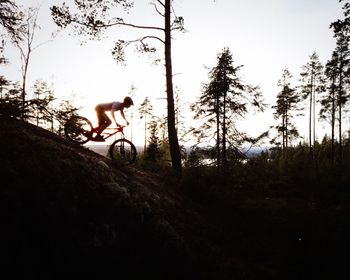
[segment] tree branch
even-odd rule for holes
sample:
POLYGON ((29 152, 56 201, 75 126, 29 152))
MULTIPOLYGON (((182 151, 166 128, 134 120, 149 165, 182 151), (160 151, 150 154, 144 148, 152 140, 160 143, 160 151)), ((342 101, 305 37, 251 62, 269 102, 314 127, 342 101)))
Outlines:
POLYGON ((155 3, 151 3, 149 4, 153 5, 156 11, 160 16, 165 17, 165 15, 159 11, 157 5, 155 3))
POLYGON ((137 40, 141 42, 146 39, 154 39, 158 40, 164 44, 165 44, 165 41, 160 38, 156 36, 145 36, 137 40))
POLYGON ((165 8, 165 4, 159 0, 156 1, 165 8))
POLYGON ((82 22, 76 19, 71 19, 70 23, 71 22, 90 28, 96 29, 105 28, 116 26, 126 26, 139 29, 144 29, 153 30, 164 31, 164 28, 157 27, 153 26, 147 26, 137 25, 129 23, 126 23, 119 19, 119 21, 118 22, 108 23, 99 22, 91 23, 82 22))

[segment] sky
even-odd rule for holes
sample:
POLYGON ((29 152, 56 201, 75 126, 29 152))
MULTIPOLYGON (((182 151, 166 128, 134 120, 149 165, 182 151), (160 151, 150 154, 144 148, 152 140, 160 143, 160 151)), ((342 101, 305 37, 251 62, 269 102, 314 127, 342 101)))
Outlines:
MULTIPOLYGON (((216 66, 216 56, 226 47, 230 48, 235 65, 244 65, 241 71, 243 82, 259 86, 269 107, 275 104, 278 92, 277 81, 281 77, 282 69, 288 67, 294 78, 292 85, 297 85, 301 70, 301 66, 307 63, 310 55, 316 50, 323 64, 330 58, 335 45, 332 32, 329 28, 330 23, 342 17, 341 4, 336 0, 183 0, 175 0, 173 4, 176 15, 184 18, 186 33, 173 33, 172 57, 173 61, 174 84, 181 97, 182 114, 188 127, 193 124, 193 116, 189 110, 189 104, 193 103, 201 94, 202 84, 208 82, 208 68, 216 66)), ((84 38, 76 36, 69 28, 59 32, 53 41, 45 43, 33 52, 29 68, 28 83, 32 85, 36 79, 43 79, 53 86, 57 97, 66 97, 73 96, 76 104, 83 107, 82 113, 96 123, 94 108, 97 103, 122 100, 130 91, 133 85, 134 112, 133 126, 137 131, 142 129, 142 121, 137 118, 137 110, 146 96, 151 100, 155 113, 160 116, 166 113, 164 65, 153 65, 153 60, 130 49, 127 53, 127 66, 118 65, 111 56, 111 50, 116 39, 138 37, 134 30, 126 28, 117 28, 109 30, 102 39, 82 43, 84 38)), ((57 29, 50 16, 49 6, 64 2, 59 0, 17 0, 17 4, 24 7, 40 7, 38 23, 41 27, 37 32, 34 45, 46 42, 57 29)), ((135 0, 134 8, 124 18, 136 24, 162 26, 162 19, 155 11, 149 0, 135 0)), ((240 121, 239 125, 242 130, 253 136, 267 130, 275 123, 270 108, 263 114, 251 114, 240 121)), ((8 43, 5 50, 5 56, 10 60, 10 64, 0 68, 0 73, 13 80, 20 80, 20 66, 19 51, 8 43)), ((307 137, 307 116, 296 120, 301 135, 307 137)), ((327 123, 317 125, 319 139, 327 128, 327 123)), ((142 133, 138 133, 139 137, 132 141, 143 143, 142 133)), ((162 46, 158 45, 159 49, 158 57, 163 58, 162 46)), ((131 117, 131 112, 128 108, 126 116, 131 117)))

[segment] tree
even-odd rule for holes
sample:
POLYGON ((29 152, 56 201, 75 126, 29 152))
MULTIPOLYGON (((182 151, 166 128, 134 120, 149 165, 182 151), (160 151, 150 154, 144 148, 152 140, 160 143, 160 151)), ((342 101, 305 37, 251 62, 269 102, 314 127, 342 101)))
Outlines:
POLYGON ((315 51, 309 58, 309 62, 302 66, 301 79, 302 84, 301 89, 303 99, 309 98, 309 149, 311 157, 313 157, 313 148, 315 144, 316 136, 316 106, 317 96, 324 91, 323 67, 319 60, 318 56, 315 51))
MULTIPOLYGON (((133 106, 130 113, 130 132, 131 130, 130 140, 133 141, 133 133, 134 127, 133 123, 134 119, 134 113, 133 106)), ((130 89, 128 95, 129 96, 133 99, 134 99, 135 95, 136 87, 132 84, 130 87, 130 89)))
MULTIPOLYGON (((293 114, 291 113, 297 109, 297 103, 300 101, 295 89, 291 88, 290 83, 292 76, 288 69, 286 67, 282 72, 282 77, 278 82, 278 86, 281 87, 281 91, 278 93, 276 105, 271 107, 275 110, 274 116, 276 119, 280 119, 280 124, 276 126, 278 132, 282 137, 282 152, 283 158, 287 158, 288 145, 291 140, 299 135, 297 130, 295 126, 292 122, 293 114)), ((276 143, 274 138, 271 143, 276 143)))
POLYGON ((35 31, 38 27, 37 22, 36 24, 38 13, 38 9, 29 8, 26 15, 25 14, 24 19, 21 23, 21 30, 22 30, 19 34, 15 34, 12 38, 14 45, 19 49, 22 65, 21 69, 22 75, 22 106, 25 107, 26 95, 26 83, 28 70, 30 59, 33 49, 33 43, 35 31))
POLYGON ((59 108, 55 110, 55 118, 58 122, 59 123, 58 127, 57 132, 60 136, 64 134, 64 126, 68 119, 75 115, 77 115, 77 111, 82 108, 80 108, 76 107, 72 101, 73 100, 66 99, 61 101, 58 107, 59 108))
POLYGON ((4 97, 4 94, 5 92, 8 88, 10 84, 10 83, 4 76, 0 76, 0 99, 1 101, 4 97))
POLYGON ((54 130, 53 123, 54 111, 52 105, 53 100, 54 102, 54 93, 52 89, 48 85, 45 81, 37 80, 34 84, 34 98, 30 101, 33 108, 35 122, 37 126, 40 126, 40 122, 48 123, 52 132, 54 130))
POLYGON ((344 4, 342 8, 343 10, 344 17, 343 19, 339 19, 335 21, 330 24, 330 28, 332 28, 335 34, 335 35, 340 32, 341 33, 346 32, 347 34, 350 30, 350 4, 348 0, 339 0, 339 2, 343 2, 344 4))
POLYGON ((145 159, 150 161, 155 162, 160 159, 162 154, 161 151, 160 146, 160 142, 159 138, 157 134, 158 130, 158 123, 154 120, 149 123, 150 136, 148 140, 148 145, 146 150, 145 151, 145 159))
POLYGON ((349 93, 348 89, 350 82, 349 71, 350 73, 350 52, 349 48, 350 36, 349 38, 350 30, 350 5, 349 1, 340 0, 339 2, 345 2, 343 7, 344 15, 344 19, 340 19, 330 24, 330 26, 333 30, 336 40, 336 44, 335 53, 337 57, 337 64, 336 68, 338 69, 337 74, 338 85, 337 88, 337 106, 338 110, 339 134, 339 158, 340 164, 342 161, 342 122, 343 114, 342 110, 349 98, 349 93))
POLYGON ((13 44, 17 47, 20 53, 21 62, 22 64, 21 68, 22 80, 22 105, 24 108, 26 99, 27 91, 27 78, 31 56, 32 52, 44 44, 53 40, 48 40, 35 45, 34 42, 36 31, 41 28, 37 23, 39 8, 29 8, 24 14, 23 18, 20 24, 20 32, 18 32, 12 36, 12 40, 13 44))
MULTIPOLYGON (((5 47, 5 39, 6 35, 11 37, 16 36, 20 37, 19 35, 21 30, 20 23, 22 19, 22 15, 17 5, 13 1, 7 0, 0 0, 0 37, 1 41, 0 50, 0 64, 7 64, 8 60, 5 57, 3 52, 5 47)), ((1 75, 0 78, 0 93, 1 101, 3 101, 5 93, 11 83, 5 77, 1 75)))
POLYGON ((163 114, 163 115, 159 117, 155 117, 155 120, 157 124, 158 134, 160 137, 160 147, 162 156, 165 161, 171 161, 171 157, 169 143, 168 132, 167 134, 168 128, 167 130, 168 123, 166 114, 163 114))
MULTIPOLYGON (((187 129, 185 125, 184 116, 185 112, 184 103, 182 99, 182 95, 179 88, 177 87, 176 86, 175 93, 175 118, 176 130, 179 138, 183 143, 187 141, 186 140, 187 129)), ((179 148, 183 149, 183 146, 179 148)))
POLYGON ((335 132, 336 110, 337 105, 336 95, 338 86, 337 82, 338 78, 338 70, 339 60, 337 52, 333 52, 331 60, 326 63, 325 70, 325 76, 327 80, 326 95, 323 96, 321 100, 321 109, 319 113, 321 119, 326 120, 330 119, 329 121, 331 125, 331 160, 334 164, 335 154, 335 132))
POLYGON ((138 50, 142 52, 153 53, 156 51, 156 47, 148 45, 149 40, 154 40, 161 43, 164 47, 164 55, 166 78, 167 110, 168 120, 168 131, 172 164, 174 170, 179 174, 181 173, 181 155, 175 123, 175 115, 173 85, 172 60, 171 44, 172 38, 172 31, 177 30, 183 31, 184 19, 175 15, 174 10, 171 4, 173 0, 159 0, 151 2, 155 9, 156 13, 164 19, 164 27, 142 25, 125 22, 123 18, 119 15, 115 16, 110 15, 111 8, 116 7, 122 7, 124 11, 129 9, 133 6, 133 2, 128 0, 78 0, 74 2, 74 9, 78 12, 72 13, 68 5, 64 3, 61 7, 55 6, 51 7, 52 16, 57 25, 63 28, 70 25, 81 34, 97 37, 108 28, 120 26, 141 30, 148 31, 148 33, 134 40, 125 40, 121 39, 117 40, 113 49, 112 54, 117 61, 121 62, 125 61, 124 51, 126 47, 132 44, 137 44, 138 50), (163 38, 158 34, 163 33, 163 38))
POLYGON ((4 116, 9 117, 18 118, 22 115, 23 111, 21 104, 22 104, 21 99, 21 91, 19 86, 18 83, 13 84, 9 82, 8 87, 2 87, 2 97, 0 101, 0 116, 4 116))
MULTIPOLYGON (((3 95, 8 86, 9 86, 10 82, 2 75, 0 75, 0 97, 1 101, 3 99, 3 95)), ((7 59, 4 57, 3 53, 4 45, 4 41, 2 41, 2 46, 0 46, 0 65, 8 63, 7 59)))
POLYGON ((197 102, 191 107, 195 114, 195 119, 199 119, 203 120, 203 124, 194 132, 200 140, 210 139, 215 139, 216 155, 216 163, 218 170, 225 170, 228 156, 227 151, 228 145, 235 150, 245 141, 252 140, 243 133, 238 131, 235 121, 239 118, 244 116, 248 111, 248 105, 250 104, 262 110, 264 106, 261 99, 261 93, 259 88, 244 84, 239 76, 239 72, 243 66, 234 66, 231 52, 228 48, 224 48, 222 52, 217 55, 217 65, 209 71, 209 83, 203 85, 202 93, 197 102))
MULTIPOLYGON (((15 36, 19 36, 20 27, 20 23, 22 19, 22 15, 18 7, 14 2, 15 1, 5 0, 0 0, 0 25, 9 36, 11 37, 15 36)), ((2 30, 0 29, 1 33, 0 33, 2 36, 2 30)))
POLYGON ((147 140, 147 129, 149 124, 148 123, 148 116, 152 116, 153 107, 150 102, 150 101, 147 96, 141 104, 139 108, 140 119, 144 119, 144 153, 146 152, 147 140))

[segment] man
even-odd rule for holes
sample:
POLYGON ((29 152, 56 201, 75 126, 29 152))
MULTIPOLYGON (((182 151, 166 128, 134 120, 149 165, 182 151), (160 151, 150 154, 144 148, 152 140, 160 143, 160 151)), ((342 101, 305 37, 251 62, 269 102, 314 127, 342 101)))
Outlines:
POLYGON ((113 101, 115 102, 108 103, 98 104, 95 108, 98 120, 98 127, 96 127, 93 131, 97 133, 97 134, 94 140, 97 141, 104 141, 104 139, 102 135, 101 134, 105 128, 106 129, 112 123, 111 119, 107 116, 106 112, 111 112, 111 114, 117 126, 121 125, 116 121, 115 114, 116 111, 120 111, 121 115, 125 121, 128 126, 130 124, 129 123, 125 117, 124 112, 124 108, 128 108, 132 105, 134 105, 133 100, 129 97, 128 96, 124 98, 123 102, 113 101))

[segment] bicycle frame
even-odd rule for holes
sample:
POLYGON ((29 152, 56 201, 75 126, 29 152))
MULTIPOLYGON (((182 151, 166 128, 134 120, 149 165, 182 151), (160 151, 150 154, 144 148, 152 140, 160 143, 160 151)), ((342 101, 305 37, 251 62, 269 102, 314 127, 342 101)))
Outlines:
MULTIPOLYGON (((123 140, 124 136, 124 126, 119 126, 121 127, 113 127, 107 128, 100 134, 103 135, 104 139, 107 139, 112 136, 118 133, 121 133, 121 137, 123 140), (114 130, 111 133, 107 132, 107 130, 114 130)), ((94 141, 93 137, 92 136, 91 141, 94 141)))

